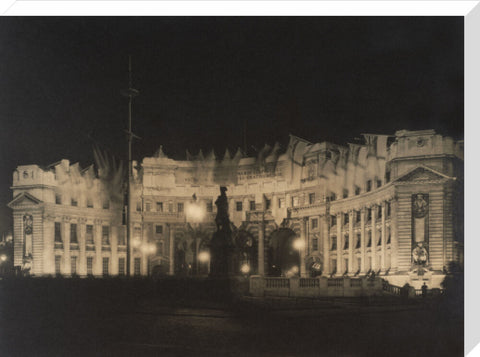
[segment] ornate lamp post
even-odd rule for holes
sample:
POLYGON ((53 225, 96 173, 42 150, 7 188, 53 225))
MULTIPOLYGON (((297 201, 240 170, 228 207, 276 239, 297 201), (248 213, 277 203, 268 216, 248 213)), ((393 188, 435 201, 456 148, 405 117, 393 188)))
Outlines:
MULTIPOLYGON (((186 219, 187 223, 191 224, 193 228, 194 247, 193 256, 193 272, 196 276, 198 272, 198 262, 199 256, 198 256, 197 233, 197 229, 200 223, 204 220, 205 214, 205 210, 203 206, 198 201, 196 195, 194 194, 191 201, 187 204, 186 211, 186 219)), ((210 259, 208 256, 208 260, 210 259)))

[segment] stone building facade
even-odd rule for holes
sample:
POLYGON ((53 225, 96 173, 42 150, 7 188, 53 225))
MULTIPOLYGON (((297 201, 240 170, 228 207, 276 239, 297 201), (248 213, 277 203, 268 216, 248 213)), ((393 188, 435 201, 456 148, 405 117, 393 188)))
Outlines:
MULTIPOLYGON (((135 165, 131 199, 131 274, 208 274, 208 259, 199 259, 209 248, 209 242, 215 229, 215 200, 219 193, 219 186, 226 186, 235 252, 232 264, 238 273, 280 276, 298 275, 360 276, 374 272, 398 286, 408 282, 415 287, 425 281, 432 287, 439 286, 451 261, 463 265, 463 142, 437 134, 434 130, 413 131, 401 130, 392 135, 364 135, 365 143, 345 146, 324 142, 315 144, 291 135, 287 150, 266 145, 255 157, 244 157, 240 150, 233 156, 227 151, 221 160, 213 154, 189 155, 185 161, 169 159, 160 148, 156 154, 135 165)), ((126 270, 126 234, 123 216, 122 170, 97 153, 98 174, 93 167, 83 169, 64 160, 45 169, 35 165, 18 166, 13 175, 13 200, 8 204, 13 209, 15 264, 35 275, 123 275, 126 270)))

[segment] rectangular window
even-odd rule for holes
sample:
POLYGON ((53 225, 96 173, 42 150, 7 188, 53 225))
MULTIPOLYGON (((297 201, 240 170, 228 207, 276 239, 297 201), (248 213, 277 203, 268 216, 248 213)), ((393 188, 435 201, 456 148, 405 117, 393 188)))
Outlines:
POLYGON ((141 239, 142 234, 142 230, 141 227, 134 227, 133 238, 140 241, 141 239))
POLYGON ((265 209, 268 210, 271 208, 271 200, 269 199, 265 199, 265 209))
POLYGON ((368 240, 367 247, 371 247, 372 243, 372 232, 370 231, 368 231, 368 240))
POLYGON ((335 236, 331 236, 331 250, 333 251, 337 249, 337 237, 335 236))
POLYGON ((331 215, 331 226, 335 226, 336 224, 336 219, 337 217, 335 215, 331 215))
POLYGON ((178 213, 183 213, 184 211, 184 203, 178 203, 177 205, 177 209, 178 213))
POLYGON ((109 245, 109 226, 102 226, 102 245, 109 245))
POLYGON ((62 204, 62 196, 60 194, 56 194, 55 197, 55 203, 58 204, 62 204))
POLYGON ((72 256, 71 259, 71 275, 76 275, 77 273, 77 258, 76 256, 72 256))
POLYGON ((387 231, 387 242, 385 243, 390 244, 391 244, 391 232, 389 228, 387 231))
POLYGON ((169 213, 173 212, 173 203, 170 202, 168 205, 168 212, 171 212, 169 213))
POLYGON ((344 225, 350 224, 349 223, 349 213, 344 213, 344 225))
POLYGON ((285 198, 279 198, 278 203, 278 207, 281 208, 285 208, 285 198))
POLYGON ((87 257, 87 273, 88 275, 92 275, 93 273, 93 257, 87 257))
POLYGON ((155 230, 156 234, 163 234, 163 225, 156 225, 156 226, 155 230))
POLYGON ((92 208, 94 207, 93 202, 94 201, 90 198, 87 198, 87 208, 92 208))
POLYGON ((70 242, 73 243, 78 243, 77 232, 77 224, 73 224, 73 222, 70 226, 70 242))
POLYGON ((136 210, 137 212, 141 212, 142 210, 142 203, 141 201, 137 201, 136 206, 136 210))
POLYGON ((313 238, 312 241, 312 249, 313 251, 317 251, 318 249, 318 238, 313 238))
POLYGON ((390 182, 391 174, 391 172, 390 171, 386 171, 385 176, 385 182, 388 183, 390 182))
POLYGON ((125 258, 121 257, 123 258, 119 258, 118 264, 119 270, 119 274, 120 276, 124 276, 125 274, 125 258))
POLYGON ((76 198, 71 198, 71 206, 78 206, 78 202, 76 198))
POLYGON ((356 186, 355 187, 355 195, 358 195, 356 196, 360 195, 361 191, 360 187, 356 186))
POLYGON ((151 204, 150 202, 146 202, 145 207, 146 212, 150 212, 151 210, 151 204))
POLYGON ((255 202, 256 201, 250 201, 249 203, 250 211, 254 211, 256 207, 255 202))
POLYGON ((370 180, 368 180, 366 184, 366 192, 370 192, 372 188, 372 181, 370 180))
POLYGON ((390 217, 391 215, 391 206, 390 202, 387 202, 386 205, 386 217, 390 217))
POLYGON ((102 272, 104 276, 108 276, 109 274, 109 258, 107 257, 103 257, 102 262, 102 272))
POLYGON ((107 199, 106 198, 103 202, 102 207, 104 209, 109 209, 110 207, 110 201, 107 199))
POLYGON ((206 208, 207 212, 213 212, 213 205, 212 201, 207 201, 206 204, 206 208))
POLYGON ((292 199, 292 206, 295 207, 299 206, 299 197, 297 196, 293 196, 292 199))
POLYGON ((163 202, 157 202, 156 205, 156 211, 159 212, 163 212, 163 202))
POLYGON ((237 201, 236 204, 236 211, 242 211, 243 207, 243 205, 242 201, 237 201))
POLYGON ((54 241, 57 242, 62 242, 61 225, 61 223, 59 222, 55 222, 54 241))
POLYGON ((357 240, 355 248, 357 249, 361 248, 361 235, 359 232, 357 235, 357 240))
POLYGON ((337 261, 336 259, 332 259, 331 261, 332 265, 331 263, 331 269, 330 269, 332 274, 335 274, 337 271, 337 261))
POLYGON ((315 218, 311 220, 311 225, 312 229, 317 229, 318 227, 318 220, 319 219, 315 218))
POLYGON ((380 234, 378 234, 378 239, 377 246, 381 246, 382 244, 382 239, 380 234))
POLYGON ((342 194, 343 198, 348 198, 348 190, 347 189, 343 189, 343 196, 342 194))
POLYGON ((382 217, 382 208, 383 207, 379 206, 377 208, 377 216, 380 220, 382 217))
POLYGON ((361 221, 361 211, 356 211, 355 216, 356 214, 356 223, 360 223, 361 221))
POLYGON ((93 229, 93 225, 86 225, 86 244, 94 244, 93 229))
POLYGON ((344 237, 344 246, 343 248, 344 250, 349 249, 349 236, 347 233, 344 237))
POLYGON ((336 194, 335 193, 331 193, 330 200, 331 201, 335 201, 336 199, 336 194))
POLYGON ((382 180, 377 179, 376 183, 377 181, 377 188, 378 188, 382 186, 382 180))
POLYGON ((55 272, 57 275, 61 273, 60 264, 61 266, 61 256, 57 255, 55 257, 55 272))
POLYGON ((310 205, 315 203, 315 193, 309 193, 309 203, 310 205))
POLYGON ((373 209, 369 208, 367 210, 367 221, 371 221, 372 217, 372 210, 373 209))
POLYGON ((141 258, 134 258, 134 275, 139 276, 141 272, 141 258))

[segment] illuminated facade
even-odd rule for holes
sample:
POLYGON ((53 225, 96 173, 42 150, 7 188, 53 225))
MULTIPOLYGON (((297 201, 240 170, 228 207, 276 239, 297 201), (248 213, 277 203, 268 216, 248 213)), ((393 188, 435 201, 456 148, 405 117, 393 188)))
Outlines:
MULTIPOLYGON (((234 156, 227 151, 221 160, 212 153, 204 156, 202 152, 183 161, 169 159, 161 149, 152 157, 145 157, 134 173, 131 202, 132 223, 131 272, 137 274, 208 274, 208 243, 215 229, 215 200, 219 194, 219 186, 226 186, 235 250, 232 264, 238 273, 279 276, 299 275, 360 276, 374 272, 398 286, 408 282, 415 286, 424 281, 431 287, 439 286, 451 261, 463 264, 463 142, 436 134, 433 130, 413 131, 401 130, 393 136, 364 134, 365 143, 342 146, 326 142, 313 144, 291 135, 287 150, 266 146, 254 157, 244 157, 239 150, 234 156)), ((15 264, 35 275, 123 275, 126 270, 126 236, 122 218, 121 169, 117 169, 97 154, 98 176, 91 167, 83 170, 65 160, 44 169, 36 165, 18 166, 13 175, 13 201, 8 204, 13 209, 15 264)))

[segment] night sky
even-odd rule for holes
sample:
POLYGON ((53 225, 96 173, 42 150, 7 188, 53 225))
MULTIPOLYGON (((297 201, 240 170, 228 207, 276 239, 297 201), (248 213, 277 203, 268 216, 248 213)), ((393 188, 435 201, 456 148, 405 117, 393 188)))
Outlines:
POLYGON ((128 85, 128 54, 133 58, 133 85, 142 93, 134 102, 133 129, 143 139, 134 143, 134 160, 151 155, 162 145, 166 154, 174 158, 185 159, 185 148, 195 155, 201 147, 205 153, 213 148, 221 156, 227 147, 232 151, 243 144, 243 127, 246 120, 250 155, 267 143, 278 141, 285 147, 289 132, 313 142, 328 140, 341 144, 357 139, 360 133, 392 133, 400 129, 434 129, 443 134, 463 138, 464 125, 463 86, 463 17, 295 17, 207 18, 196 17, 102 18, 70 18, 1 17, 0 23, 0 233, 11 227, 11 211, 5 206, 12 198, 10 188, 13 171, 18 164, 47 165, 64 158, 85 166, 93 162, 92 146, 96 144, 119 158, 125 158, 126 144, 124 130, 127 119, 127 100, 120 94, 128 85))

